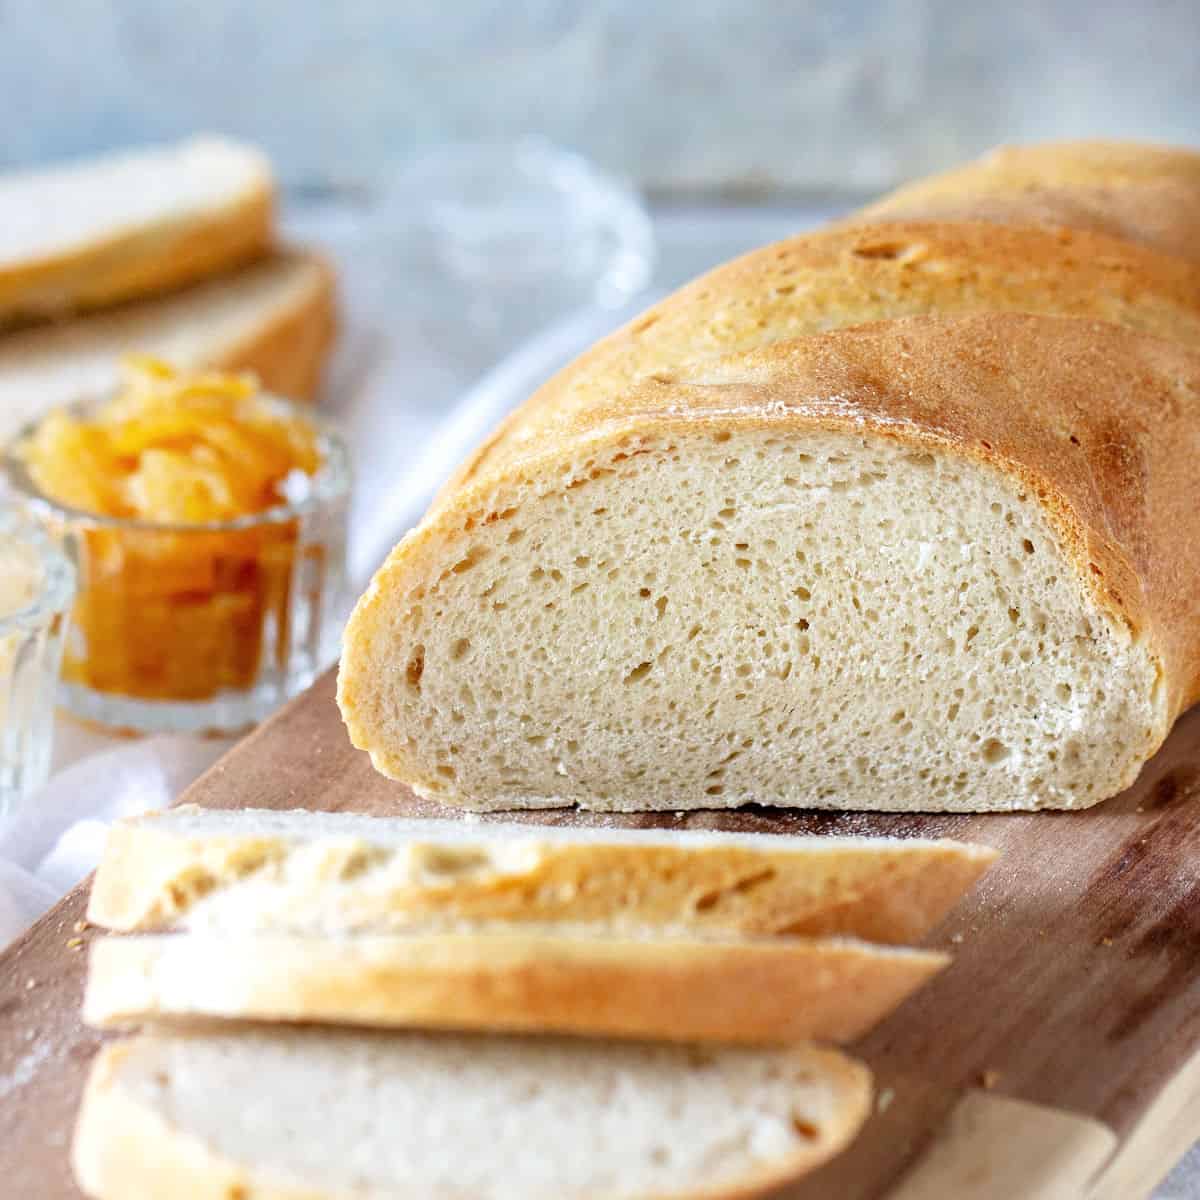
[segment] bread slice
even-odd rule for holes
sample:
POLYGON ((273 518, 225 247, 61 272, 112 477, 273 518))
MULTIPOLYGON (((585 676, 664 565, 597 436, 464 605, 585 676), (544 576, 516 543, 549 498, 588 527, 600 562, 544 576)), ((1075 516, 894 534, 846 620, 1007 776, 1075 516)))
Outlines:
POLYGON ((855 222, 904 219, 989 221, 1005 225, 1061 227, 1095 232, 1129 240, 1181 258, 1200 262, 1200 152, 1191 149, 1112 141, 1077 141, 1000 147, 967 165, 906 185, 861 210, 851 219, 855 222))
MULTIPOLYGON (((992 811, 1086 807, 1126 787, 1200 689, 1200 585, 1200 485, 1195 468, 1200 425, 1200 351, 1096 319, 1004 312, 899 318, 800 338, 812 316, 790 321, 790 301, 809 281, 790 272, 786 249, 763 251, 717 299, 686 292, 646 318, 573 367, 509 422, 477 455, 378 571, 347 626, 338 698, 351 737, 381 771, 432 799, 476 810, 578 806, 597 810, 686 809, 758 803, 847 809, 992 811), (656 331, 677 305, 725 312, 664 349, 656 331), (623 347, 646 335, 648 362, 670 362, 631 382, 623 347)), ((901 260, 911 244, 886 241, 887 255, 901 260)), ((1061 305, 1077 302, 1060 279, 1061 305)))
POLYGON ((14 434, 22 425, 54 407, 106 392, 117 384, 120 357, 127 351, 142 351, 188 367, 205 365, 255 371, 267 389, 286 398, 312 399, 335 332, 335 308, 332 272, 320 258, 304 252, 283 252, 223 277, 196 285, 165 298, 140 302, 63 324, 26 330, 0 338, 0 443, 14 434))
POLYGON ((204 135, 174 144, 146 148, 0 177, 0 326, 27 318, 67 314, 165 291, 237 266, 265 252, 271 243, 275 185, 268 161, 258 150, 226 139, 204 135))
POLYGON ((595 937, 539 928, 512 933, 416 933, 408 936, 298 937, 191 934, 106 938, 93 942, 84 1006, 84 1020, 99 1027, 208 1018, 315 1022, 368 1026, 539 1032, 735 1043, 857 1040, 951 961, 946 954, 872 946, 857 941, 786 938, 742 940, 595 937))
POLYGON ((935 925, 996 858, 992 848, 949 841, 801 837, 650 830, 590 829, 379 818, 343 813, 204 810, 190 805, 118 822, 112 829, 91 892, 87 917, 95 925, 120 930, 186 929, 232 935, 386 933, 435 924, 564 924, 616 934, 650 930, 660 933, 843 935, 892 944, 916 942, 935 925))
POLYGON ((785 1051, 532 1039, 289 1030, 148 1037, 107 1045, 92 1068, 74 1140, 73 1167, 83 1191, 99 1200, 168 1195, 173 1200, 463 1200, 667 1200, 712 1200, 754 1197, 809 1171, 846 1147, 868 1116, 871 1090, 868 1070, 834 1051, 799 1046, 785 1051))

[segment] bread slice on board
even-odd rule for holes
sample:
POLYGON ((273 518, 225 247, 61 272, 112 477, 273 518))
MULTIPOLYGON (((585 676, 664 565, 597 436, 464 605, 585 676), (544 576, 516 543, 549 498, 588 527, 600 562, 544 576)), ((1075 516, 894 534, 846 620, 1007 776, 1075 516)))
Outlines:
POLYGON ((856 213, 852 222, 904 219, 971 220, 1018 226, 1036 225, 1090 231, 1126 239, 1184 259, 1200 262, 1200 150, 1124 142, 1085 141, 1002 146, 967 165, 907 184, 856 213))
POLYGON ((740 835, 672 830, 560 829, 545 826, 379 818, 343 813, 204 810, 190 805, 120 821, 113 827, 92 888, 87 916, 96 925, 119 930, 187 929, 239 935, 385 933, 437 922, 564 923, 614 934, 647 930, 721 935, 788 933, 813 937, 843 935, 889 944, 915 943, 933 927, 996 859, 994 849, 950 841, 740 835))
POLYGON ((106 938, 93 942, 84 1008, 85 1021, 100 1027, 210 1018, 446 1029, 547 1032, 634 1038, 740 1043, 791 1042, 811 1039, 843 1043, 859 1038, 950 962, 942 953, 874 946, 852 940, 649 938, 582 936, 553 929, 502 933, 463 932, 339 938, 183 934, 106 938))
POLYGON ((169 290, 237 266, 265 252, 271 243, 275 186, 268 161, 257 149, 226 139, 205 135, 176 143, 0 176, 0 326, 28 318, 69 314, 169 290))
POLYGON ((131 350, 157 355, 185 367, 206 365, 255 371, 266 389, 288 398, 306 400, 314 397, 336 328, 333 274, 321 258, 301 251, 282 252, 222 277, 201 283, 163 298, 139 302, 58 325, 28 329, 0 338, 0 443, 13 435, 22 425, 54 407, 104 393, 117 384, 120 356, 131 350))
POLYGON ((837 1052, 801 1046, 785 1050, 707 1049, 677 1045, 314 1030, 247 1031, 147 1037, 108 1045, 101 1051, 89 1078, 73 1146, 73 1167, 83 1191, 99 1200, 165 1195, 177 1200, 462 1200, 667 1200, 732 1200, 760 1195, 820 1165, 847 1146, 868 1116, 871 1092, 868 1070, 837 1052))

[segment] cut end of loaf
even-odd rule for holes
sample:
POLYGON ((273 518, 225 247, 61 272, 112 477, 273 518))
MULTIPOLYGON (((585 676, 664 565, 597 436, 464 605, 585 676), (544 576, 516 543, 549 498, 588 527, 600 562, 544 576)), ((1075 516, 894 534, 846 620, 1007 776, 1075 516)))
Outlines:
POLYGON ((1127 786, 1165 731, 1165 704, 1154 654, 1120 617, 1101 604, 1044 504, 1012 475, 941 448, 853 430, 778 431, 760 428, 700 428, 620 439, 552 474, 542 467, 498 490, 484 519, 437 536, 427 527, 399 547, 359 605, 349 629, 338 692, 350 733, 380 770, 437 799, 477 810, 579 805, 599 810, 678 809, 763 804, 869 810, 1009 810, 1086 807, 1127 786))

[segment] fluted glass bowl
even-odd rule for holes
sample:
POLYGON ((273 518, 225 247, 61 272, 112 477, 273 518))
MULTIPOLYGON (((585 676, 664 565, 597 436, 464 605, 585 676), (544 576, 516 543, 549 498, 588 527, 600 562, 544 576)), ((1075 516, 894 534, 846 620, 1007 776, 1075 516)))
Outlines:
POLYGON ((43 785, 48 775, 52 750, 55 695, 68 613, 75 587, 75 569, 59 547, 24 513, 0 502, 0 823, 43 785))
MULTIPOLYGON (((31 425, 11 443, 4 462, 9 485, 76 564, 78 590, 62 664, 61 703, 75 715, 106 727, 137 732, 231 733, 247 729, 304 688, 335 658, 346 606, 345 544, 350 481, 348 454, 341 436, 306 409, 270 396, 258 398, 281 416, 301 418, 315 428, 322 465, 289 502, 237 519, 193 524, 172 524, 94 515, 65 506, 39 492, 16 448, 34 431, 31 425)), ((75 413, 88 414, 100 401, 75 405, 75 413)))

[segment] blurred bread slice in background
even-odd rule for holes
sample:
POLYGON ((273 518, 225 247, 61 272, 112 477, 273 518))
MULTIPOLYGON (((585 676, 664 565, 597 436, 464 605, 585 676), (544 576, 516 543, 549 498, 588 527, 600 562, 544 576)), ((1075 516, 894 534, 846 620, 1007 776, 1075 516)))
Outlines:
POLYGON ((268 252, 272 239, 276 190, 269 162, 259 150, 221 137, 199 136, 174 144, 140 149, 0 176, 0 327, 103 307, 174 289, 246 263, 268 252))
POLYGON ((334 280, 331 268, 318 256, 302 251, 283 251, 243 268, 160 299, 146 300, 60 324, 23 330, 0 338, 0 443, 14 435, 24 423, 57 406, 102 393, 116 385, 120 357, 131 350, 155 355, 185 368, 205 366, 254 371, 266 390, 294 399, 313 399, 336 329, 334 280))

